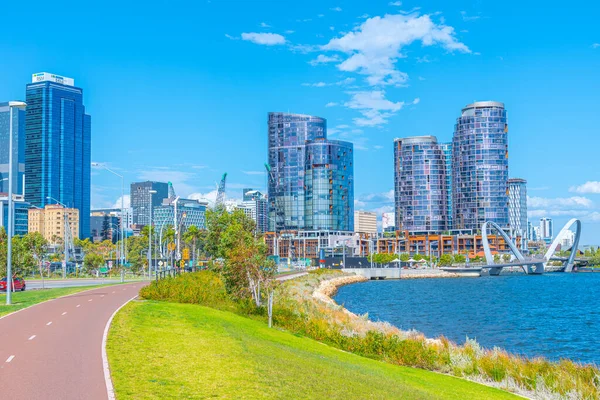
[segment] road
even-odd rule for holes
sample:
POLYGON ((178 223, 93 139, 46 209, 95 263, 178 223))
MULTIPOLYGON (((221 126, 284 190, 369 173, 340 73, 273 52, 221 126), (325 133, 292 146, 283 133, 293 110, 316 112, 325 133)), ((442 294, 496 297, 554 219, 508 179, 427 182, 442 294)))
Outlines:
MULTIPOLYGON (((96 279, 76 279, 54 280, 44 280, 44 288, 48 289, 49 288, 78 287, 89 286, 114 283, 113 284, 119 283, 120 279, 107 278, 107 279, 98 278, 96 279)), ((38 279, 34 280, 30 279, 26 279, 26 283, 27 289, 42 289, 42 281, 38 279)))
POLYGON ((40 304, 0 319, 0 384, 1 398, 16 400, 21 399, 68 400, 73 399, 106 400, 108 396, 103 368, 102 349, 103 334, 108 320, 119 307, 138 294, 140 288, 148 283, 139 282, 130 284, 103 287, 86 291, 40 304))

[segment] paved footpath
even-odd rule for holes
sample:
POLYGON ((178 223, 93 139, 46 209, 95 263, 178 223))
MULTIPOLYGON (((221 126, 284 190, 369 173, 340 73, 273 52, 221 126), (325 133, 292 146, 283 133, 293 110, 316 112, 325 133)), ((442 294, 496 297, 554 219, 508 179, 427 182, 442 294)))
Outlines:
POLYGON ((104 287, 83 292, 39 304, 32 307, 0 319, 0 398, 13 400, 24 399, 62 400, 79 399, 91 400, 108 398, 102 358, 102 343, 105 327, 112 314, 120 307, 138 294, 140 288, 147 284, 142 282, 130 284, 104 287))

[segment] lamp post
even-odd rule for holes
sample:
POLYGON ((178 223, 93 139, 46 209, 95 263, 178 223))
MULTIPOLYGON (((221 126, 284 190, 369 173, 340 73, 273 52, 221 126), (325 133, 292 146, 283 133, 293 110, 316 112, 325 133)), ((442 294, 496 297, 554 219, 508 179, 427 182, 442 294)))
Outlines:
POLYGON ((124 177, 106 166, 106 165, 96 162, 92 162, 90 166, 104 169, 120 178, 121 178, 121 216, 121 239, 120 244, 121 262, 121 266, 124 266, 126 260, 124 242, 125 238, 124 231, 125 218, 124 201, 124 177))
MULTIPOLYGON (((157 193, 157 191, 155 190, 149 190, 148 192, 150 196, 149 206, 148 235, 149 244, 148 253, 148 278, 150 279, 151 274, 152 258, 152 202, 152 195, 157 193)), ((155 268, 156 270, 156 265, 155 268)))
POLYGON ((9 107, 9 150, 8 199, 8 219, 7 223, 8 227, 7 232, 8 247, 7 252, 7 277, 6 304, 11 305, 11 292, 13 288, 12 279, 12 239, 14 232, 14 225, 13 194, 13 109, 16 108, 23 110, 26 106, 26 102, 12 101, 8 103, 9 107))
POLYGON ((51 196, 47 196, 47 200, 52 200, 64 207, 63 213, 64 221, 64 236, 63 240, 64 248, 64 252, 63 275, 63 279, 67 278, 66 277, 66 270, 68 259, 68 248, 66 239, 67 237, 67 229, 71 230, 70 229, 70 225, 68 222, 68 218, 66 210, 67 206, 61 202, 51 196))

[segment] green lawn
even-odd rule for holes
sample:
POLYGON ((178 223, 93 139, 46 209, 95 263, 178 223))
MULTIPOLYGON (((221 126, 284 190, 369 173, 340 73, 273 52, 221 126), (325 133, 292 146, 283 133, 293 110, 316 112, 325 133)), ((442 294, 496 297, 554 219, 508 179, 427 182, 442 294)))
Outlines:
POLYGON ((117 314, 109 334, 107 349, 117 399, 200 399, 209 398, 240 399, 438 399, 501 399, 516 398, 512 394, 448 376, 417 369, 395 366, 341 351, 312 340, 268 327, 263 323, 230 313, 195 305, 143 301, 136 301, 127 305, 117 314))
POLYGON ((95 285, 93 286, 76 287, 62 288, 58 288, 34 290, 29 290, 22 292, 19 291, 12 293, 11 299, 13 304, 9 306, 6 305, 6 293, 0 294, 0 316, 25 308, 34 304, 70 294, 99 287, 104 285, 95 285))

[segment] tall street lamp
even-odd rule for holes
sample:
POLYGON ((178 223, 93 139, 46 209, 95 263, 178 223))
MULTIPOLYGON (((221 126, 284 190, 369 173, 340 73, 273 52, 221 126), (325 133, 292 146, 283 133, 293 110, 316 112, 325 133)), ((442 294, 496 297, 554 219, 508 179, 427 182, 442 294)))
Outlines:
POLYGON ((66 208, 67 210, 67 206, 58 200, 50 196, 45 197, 49 200, 54 201, 64 207, 63 211, 64 223, 64 236, 63 240, 64 248, 64 252, 63 275, 63 279, 67 278, 66 277, 66 269, 68 260, 68 256, 67 233, 68 228, 70 232, 70 225, 68 222, 68 218, 66 208))
POLYGON ((16 108, 24 110, 26 106, 26 102, 16 101, 12 101, 8 103, 9 107, 9 172, 8 177, 9 181, 8 186, 8 219, 7 223, 8 227, 7 232, 8 247, 7 252, 7 277, 6 304, 11 305, 11 292, 13 287, 12 282, 12 239, 14 232, 14 221, 13 198, 13 109, 16 108))
MULTIPOLYGON (((149 226, 148 233, 149 244, 148 253, 148 278, 150 279, 151 274, 152 260, 152 210, 153 208, 152 195, 157 193, 157 191, 155 190, 149 190, 148 192, 150 197, 149 202, 149 213, 148 228, 149 226)), ((156 267, 155 265, 155 269, 156 271, 156 267)))
POLYGON ((125 238, 124 229, 125 218, 124 201, 124 177, 106 166, 106 165, 96 162, 92 162, 91 165, 93 167, 100 168, 104 169, 120 178, 121 178, 121 190, 122 188, 121 195, 121 241, 120 245, 121 261, 121 266, 124 266, 125 262, 125 251, 124 242, 125 238))

